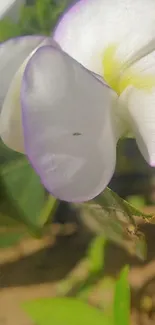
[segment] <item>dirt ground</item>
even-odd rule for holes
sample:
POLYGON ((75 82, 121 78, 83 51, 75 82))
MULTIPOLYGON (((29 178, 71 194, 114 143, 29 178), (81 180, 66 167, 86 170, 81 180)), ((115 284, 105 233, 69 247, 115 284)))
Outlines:
MULTIPOLYGON (((21 303, 26 300, 41 297, 54 297, 56 285, 60 279, 63 279, 76 265, 81 258, 83 258, 87 247, 91 239, 91 234, 81 229, 78 233, 71 236, 65 236, 46 238, 40 241, 31 239, 23 241, 18 247, 0 250, 0 325, 34 325, 21 309, 21 303)), ((141 223, 139 226, 141 231, 145 232, 148 248, 148 254, 147 261, 141 262, 135 258, 131 258, 124 250, 112 244, 107 245, 106 256, 104 275, 117 275, 122 266, 129 262, 131 268, 129 278, 132 290, 132 306, 131 325, 151 325, 155 324, 155 225, 145 224, 141 223)))

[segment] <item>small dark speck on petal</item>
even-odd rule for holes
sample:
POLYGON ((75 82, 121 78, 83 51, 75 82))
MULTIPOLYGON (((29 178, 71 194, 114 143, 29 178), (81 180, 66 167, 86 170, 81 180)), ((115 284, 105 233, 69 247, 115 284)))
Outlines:
POLYGON ((77 132, 76 132, 72 134, 74 135, 72 136, 78 136, 83 135, 81 133, 77 132))

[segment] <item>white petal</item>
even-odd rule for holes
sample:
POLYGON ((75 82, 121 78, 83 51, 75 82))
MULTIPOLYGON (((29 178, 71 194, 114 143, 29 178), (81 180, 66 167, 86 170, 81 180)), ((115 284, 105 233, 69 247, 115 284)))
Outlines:
POLYGON ((115 167, 116 143, 111 120, 111 107, 113 103, 112 91, 79 64, 67 55, 51 47, 43 47, 36 52, 30 60, 26 67, 22 87, 22 105, 25 148, 27 154, 33 166, 41 178, 42 182, 49 192, 59 199, 67 201, 83 201, 91 199, 100 193, 106 186, 110 180, 115 167))
POLYGON ((120 99, 121 101, 126 103, 128 109, 126 113, 126 117, 131 128, 136 138, 137 143, 142 154, 147 162, 153 167, 155 167, 155 87, 150 91, 140 90, 130 86, 125 90, 120 99))
MULTIPOLYGON (((144 56, 142 54, 141 59, 133 63, 127 68, 125 70, 120 76, 118 88, 119 89, 119 93, 122 93, 124 89, 125 89, 129 86, 132 86, 140 90, 150 91, 151 89, 155 87, 155 51, 148 47, 147 50, 148 50, 148 54, 144 56), (151 51, 149 54, 149 50, 151 51)), ((155 43, 154 46, 155 48, 155 43)))
POLYGON ((2 105, 7 92, 11 82, 15 74, 24 61, 33 50, 37 47, 39 43, 43 41, 44 37, 42 36, 23 36, 25 37, 20 37, 12 39, 0 44, 0 110, 2 109, 2 105))
MULTIPOLYGON (((66 52, 89 69, 99 74, 105 74, 112 73, 110 70, 105 72, 105 67, 103 67, 103 58, 106 52, 105 65, 109 65, 106 69, 108 69, 112 59, 119 59, 113 65, 114 70, 116 70, 116 63, 118 63, 119 69, 121 64, 132 62, 136 58, 147 52, 147 44, 155 40, 155 0, 84 0, 80 0, 71 9, 64 14, 54 32, 54 38, 66 52)), ((117 70, 112 72, 116 74, 117 70)))
POLYGON ((26 64, 36 49, 40 46, 51 44, 56 46, 54 41, 50 38, 46 38, 39 36, 29 36, 11 40, 6 42, 1 45, 0 50, 0 92, 1 100, 0 100, 2 108, 0 118, 0 135, 4 143, 8 146, 14 150, 24 153, 24 149, 23 134, 21 122, 21 113, 20 96, 21 82, 26 64))

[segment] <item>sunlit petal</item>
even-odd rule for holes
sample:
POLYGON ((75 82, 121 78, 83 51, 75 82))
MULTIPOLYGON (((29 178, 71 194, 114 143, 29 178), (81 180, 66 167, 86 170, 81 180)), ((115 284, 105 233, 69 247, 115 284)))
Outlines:
POLYGON ((155 39, 155 0, 149 0, 82 0, 78 2, 67 11, 60 20, 54 32, 54 38, 66 52, 89 69, 99 74, 105 73, 107 77, 113 77, 118 72, 116 68, 122 65, 133 61, 146 52, 147 44, 152 43, 155 39), (113 75, 107 76, 107 74, 111 74, 113 70, 113 75), (105 65, 107 70, 105 71, 105 65))
POLYGON ((36 51, 27 65, 25 71, 22 86, 22 105, 25 146, 26 153, 48 191, 60 199, 68 201, 81 201, 88 200, 97 195, 104 189, 110 180, 114 170, 115 164, 116 138, 115 138, 111 120, 111 108, 113 104, 113 100, 112 91, 82 66, 67 55, 51 47, 43 47, 36 51))

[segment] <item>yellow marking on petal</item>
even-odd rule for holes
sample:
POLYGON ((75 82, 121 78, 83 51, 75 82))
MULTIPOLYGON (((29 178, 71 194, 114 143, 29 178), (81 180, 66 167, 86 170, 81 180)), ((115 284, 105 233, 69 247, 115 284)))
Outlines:
POLYGON ((126 71, 122 77, 120 78, 119 87, 119 94, 120 94, 130 85, 131 85, 140 90, 145 90, 147 91, 152 90, 153 87, 155 87, 155 76, 140 74, 136 74, 133 69, 128 69, 130 70, 126 70, 126 71))
POLYGON ((133 67, 127 68, 123 67, 122 63, 116 58, 116 53, 118 46, 119 45, 113 44, 108 47, 104 52, 103 60, 104 78, 105 80, 112 89, 116 91, 119 96, 127 87, 131 85, 138 89, 150 91, 153 87, 155 87, 155 76, 145 74, 141 73, 138 74, 133 67))
POLYGON ((112 44, 105 50, 103 58, 104 77, 105 81, 107 82, 110 87, 118 93, 119 87, 119 79, 121 68, 121 63, 117 60, 115 58, 116 51, 118 46, 114 44, 112 44))

